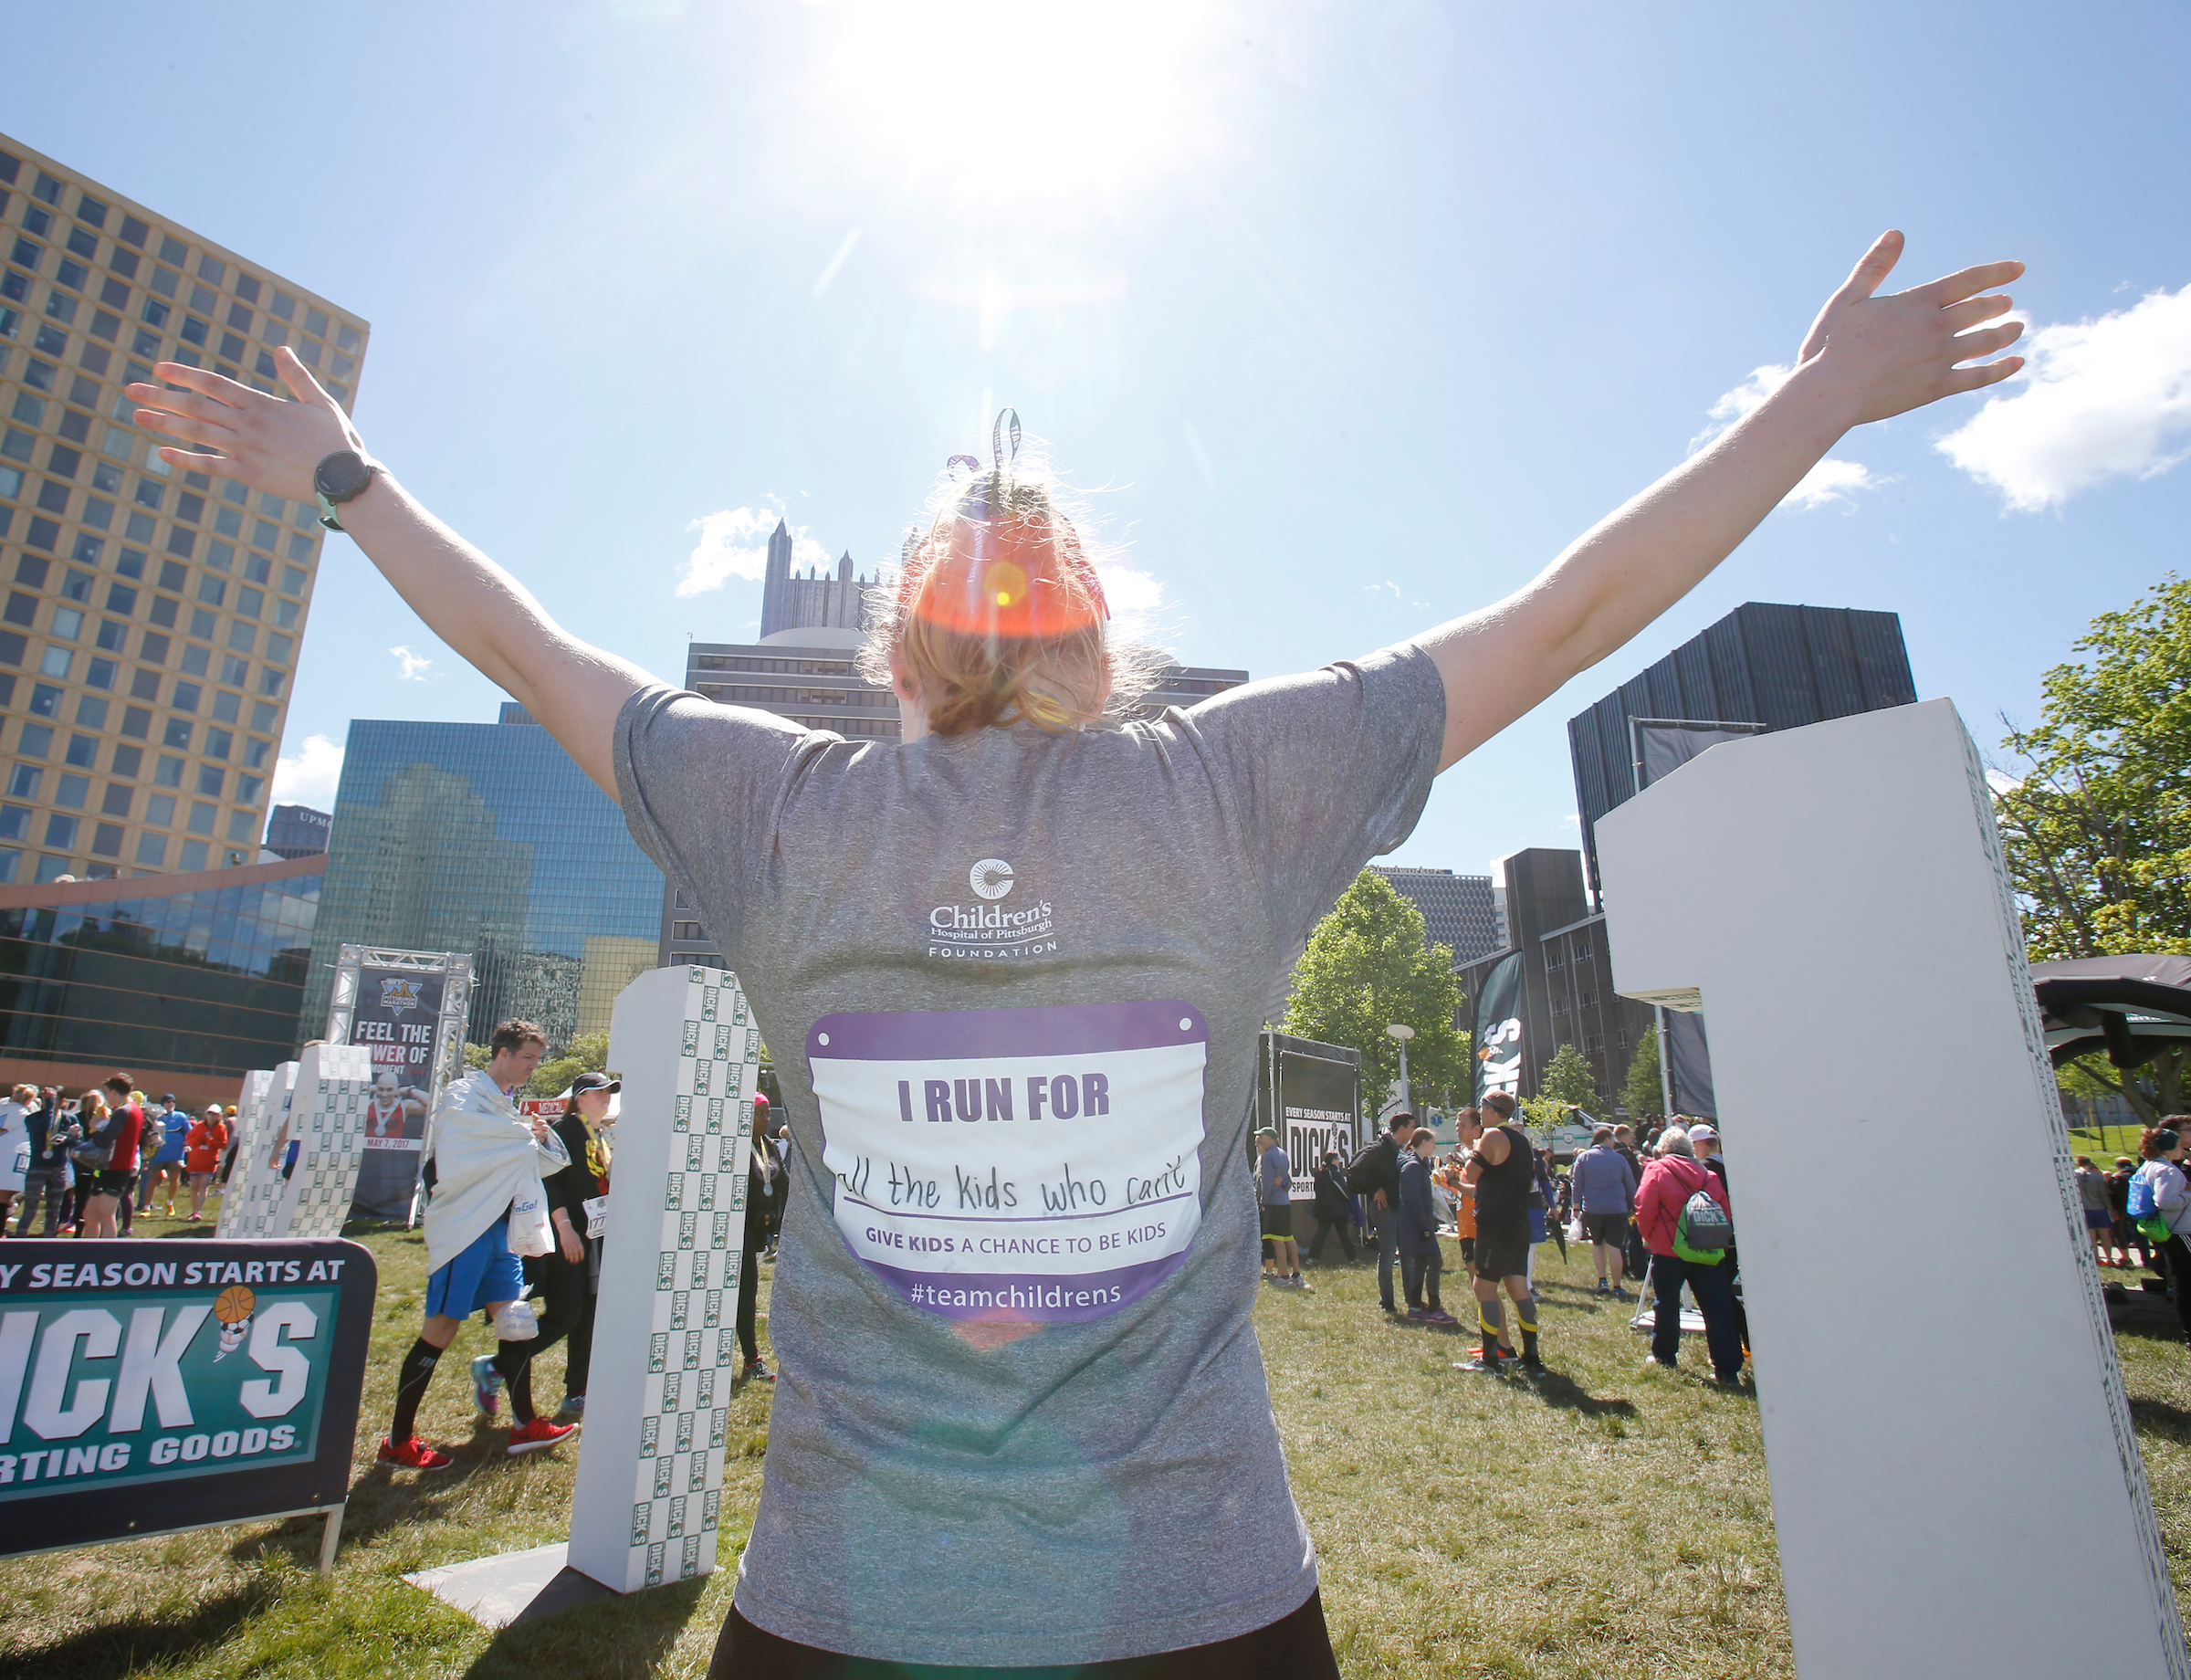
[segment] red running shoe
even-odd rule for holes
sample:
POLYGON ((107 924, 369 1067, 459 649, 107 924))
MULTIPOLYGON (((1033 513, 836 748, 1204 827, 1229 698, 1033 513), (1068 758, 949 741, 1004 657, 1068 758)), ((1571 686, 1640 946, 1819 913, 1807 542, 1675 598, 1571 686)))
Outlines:
POLYGON ((437 1470, 454 1465, 454 1456, 441 1452, 424 1442, 423 1438, 414 1434, 399 1446, 384 1438, 380 1444, 377 1455, 379 1462, 418 1470, 437 1470))
POLYGON ((545 1418, 537 1417, 530 1423, 513 1428, 505 1450, 508 1455, 515 1456, 553 1446, 579 1430, 579 1424, 558 1424, 545 1418))

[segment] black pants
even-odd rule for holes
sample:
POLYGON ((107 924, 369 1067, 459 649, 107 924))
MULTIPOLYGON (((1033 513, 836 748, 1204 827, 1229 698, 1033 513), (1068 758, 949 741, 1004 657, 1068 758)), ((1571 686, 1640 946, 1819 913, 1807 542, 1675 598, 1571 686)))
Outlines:
POLYGON ((2191 1250, 2180 1235, 2171 1234, 2159 1251, 2166 1259, 2176 1311, 2187 1341, 2191 1341, 2191 1250))
POLYGON ((1351 1234, 1351 1219, 1347 1216, 1326 1217, 1319 1215, 1316 1222, 1316 1231, 1309 1248, 1309 1259, 1318 1260, 1326 1237, 1336 1234, 1349 1264, 1357 1260, 1357 1252, 1351 1234))
POLYGON ((842 1655, 778 1637, 750 1623, 734 1606, 721 1633, 708 1674, 708 1680, 1337 1680, 1338 1673, 1317 1593, 1290 1615, 1244 1635, 1189 1649, 1110 1662, 1052 1666, 965 1666, 906 1664, 842 1655))
POLYGON ((742 1253, 736 1323, 736 1331, 743 1358, 750 1363, 760 1358, 756 1337, 756 1298, 758 1291, 758 1244, 762 1240, 761 1221, 749 1218, 746 1224, 745 1245, 742 1253))
POLYGON ((597 1291, 589 1279, 577 1317, 567 1336, 565 1391, 568 1396, 583 1398, 587 1392, 598 1298, 597 1291))

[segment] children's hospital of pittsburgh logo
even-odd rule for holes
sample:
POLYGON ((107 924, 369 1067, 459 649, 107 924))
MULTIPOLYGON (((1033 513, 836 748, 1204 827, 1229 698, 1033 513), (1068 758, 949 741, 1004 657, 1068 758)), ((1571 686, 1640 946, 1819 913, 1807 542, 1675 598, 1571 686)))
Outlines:
POLYGON ((419 982, 414 979, 399 977, 383 977, 380 979, 382 1009, 399 1014, 420 1006, 419 982))
POLYGON ((936 905, 929 910, 926 933, 928 955, 985 959, 1027 958, 1058 953, 1054 907, 1048 900, 1022 901, 1013 909, 1002 905, 1018 883, 1011 862, 994 856, 975 861, 965 878, 976 903, 936 905))

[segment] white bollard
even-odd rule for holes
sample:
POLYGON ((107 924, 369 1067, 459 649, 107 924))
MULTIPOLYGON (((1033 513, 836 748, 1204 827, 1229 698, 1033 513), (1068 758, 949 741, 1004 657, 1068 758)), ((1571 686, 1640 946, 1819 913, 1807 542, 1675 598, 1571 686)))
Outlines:
POLYGON ((1718 745, 1599 821, 1596 833, 1618 992, 1706 1013, 1797 1670, 1808 1680, 1885 1676, 2174 1676, 2191 1671, 2088 1238, 1981 761, 1944 698, 1718 745))
POLYGON ((642 973, 613 1004, 608 1066, 622 1077, 591 1379, 572 1510, 569 1565, 623 1592, 708 1573, 715 1567, 728 1400, 739 1355, 735 1334, 749 1165, 760 1038, 734 975, 719 970, 681 966, 642 973))

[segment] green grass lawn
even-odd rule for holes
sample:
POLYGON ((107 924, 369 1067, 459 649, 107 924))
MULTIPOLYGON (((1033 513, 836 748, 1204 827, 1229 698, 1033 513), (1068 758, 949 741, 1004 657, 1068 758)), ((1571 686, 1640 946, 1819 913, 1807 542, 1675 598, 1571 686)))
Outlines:
MULTIPOLYGON (((1256 1318, 1296 1492, 1320 1549, 1326 1609, 1348 1680, 1391 1676, 1745 1676, 1792 1674, 1755 1402, 1641 1365, 1641 1339, 1588 1294, 1586 1258, 1563 1266, 1549 1245, 1539 1253, 1546 1358, 1557 1374, 1531 1384, 1454 1370, 1463 1339, 1384 1319, 1369 1268, 1316 1271, 1311 1294, 1263 1289, 1256 1318)), ((477 1326, 463 1332, 421 1415, 421 1433, 456 1450, 457 1467, 426 1479, 374 1466, 394 1365, 414 1335, 425 1265, 415 1234, 366 1233, 382 1273, 352 1499, 335 1576, 317 1577, 318 1519, 250 1525, 0 1562, 0 1676, 65 1680, 129 1675, 294 1677, 701 1676, 730 1601, 731 1570, 494 1634, 399 1580, 405 1571, 563 1539, 577 1456, 570 1449, 508 1460, 500 1427, 477 1429, 464 1364, 487 1343, 477 1326)), ((2191 1358, 2159 1331, 2118 1337, 2179 1593, 2191 1574, 2191 1358)), ((754 1387, 735 1395, 722 1517, 725 1559, 742 1543, 758 1494, 770 1397, 754 1387)), ((550 1352, 536 1373, 536 1395, 550 1405, 560 1395, 561 1353, 550 1352)))

